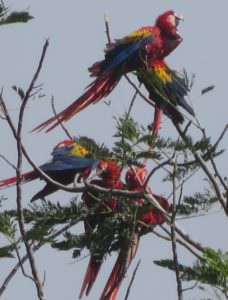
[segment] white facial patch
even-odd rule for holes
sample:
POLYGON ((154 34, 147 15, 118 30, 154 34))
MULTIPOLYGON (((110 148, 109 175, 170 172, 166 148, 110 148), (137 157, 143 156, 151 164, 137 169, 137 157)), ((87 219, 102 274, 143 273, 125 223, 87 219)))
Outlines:
POLYGON ((176 17, 173 15, 169 15, 171 16, 168 16, 167 20, 171 25, 176 26, 176 17))

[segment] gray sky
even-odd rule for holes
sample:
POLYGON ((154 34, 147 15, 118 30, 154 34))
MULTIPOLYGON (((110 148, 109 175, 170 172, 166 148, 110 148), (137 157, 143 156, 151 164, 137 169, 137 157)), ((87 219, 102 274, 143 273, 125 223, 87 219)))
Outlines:
MULTIPOLYGON (((174 69, 181 70, 184 66, 189 73, 196 73, 195 85, 190 95, 196 112, 202 126, 207 128, 207 133, 215 140, 227 121, 227 72, 228 67, 227 56, 228 51, 227 32, 227 18, 228 2, 224 0, 217 1, 195 0, 188 1, 108 0, 80 0, 56 1, 15 0, 5 2, 12 9, 27 9, 36 18, 27 24, 0 26, 1 53, 0 58, 0 83, 4 88, 4 97, 15 121, 20 101, 10 86, 15 85, 27 88, 38 64, 45 38, 50 38, 50 44, 39 80, 43 84, 43 92, 46 96, 38 101, 31 101, 26 112, 23 130, 23 142, 37 164, 43 163, 49 159, 52 148, 57 142, 66 138, 59 127, 50 133, 31 134, 29 131, 52 114, 50 103, 51 96, 54 95, 57 110, 63 109, 82 93, 84 88, 90 83, 87 69, 93 62, 102 59, 106 39, 104 24, 104 13, 109 16, 110 30, 112 38, 119 38, 142 26, 153 25, 156 16, 167 9, 173 9, 184 16, 185 22, 181 24, 179 30, 184 39, 183 44, 166 60, 174 69), (211 84, 216 85, 216 89, 203 97, 199 97, 201 90, 211 84)), ((141 240, 139 250, 117 299, 123 299, 132 271, 141 256, 142 262, 130 295, 130 300, 147 299, 177 299, 174 274, 152 265, 153 260, 171 256, 171 249, 169 244, 149 235, 141 240)), ((44 247, 36 256, 41 277, 46 270, 45 292, 48 299, 77 299, 88 259, 77 262, 72 261, 70 252, 60 252, 44 247)), ((113 143, 112 135, 115 131, 114 115, 120 116, 128 106, 134 90, 123 80, 110 96, 111 106, 107 106, 102 102, 88 108, 69 121, 66 127, 75 135, 90 135, 99 142, 104 142, 110 147, 113 143)), ((227 249, 228 237, 221 233, 227 225, 226 219, 218 207, 211 216, 181 222, 181 226, 193 236, 211 247, 227 249)), ((19 272, 12 281, 3 297, 4 300, 25 299, 36 299, 35 286, 19 272)), ((1 153, 7 156, 12 162, 16 162, 15 143, 6 124, 1 120, 1 153)), ((114 256, 105 262, 88 300, 98 299, 114 263, 114 256)), ((132 114, 136 119, 144 124, 150 123, 153 111, 139 98, 132 114)), ((39 189, 40 182, 23 186, 25 205, 27 204, 32 193, 39 189)), ((1 260, 0 283, 17 260, 1 260)), ((155 177, 151 182, 154 192, 166 195, 171 192, 155 177)), ((176 132, 169 121, 165 117, 161 134, 173 136, 176 132)), ((199 180, 199 175, 187 188, 188 193, 203 189, 204 182, 199 180)), ((13 176, 13 170, 4 162, 0 160, 1 178, 13 176)), ((0 193, 9 197, 9 207, 15 207, 15 189, 11 188, 0 193)), ((180 248, 180 259, 183 264, 192 261, 192 257, 184 250, 180 248)), ((227 153, 218 162, 225 176, 228 164, 227 153)), ((60 192, 52 198, 61 201, 68 201, 70 194, 60 192)), ((199 292, 191 291, 185 294, 185 299, 199 298, 199 292)), ((227 148, 228 142, 226 138, 222 146, 227 148)), ((30 168, 25 161, 24 170, 30 168)))

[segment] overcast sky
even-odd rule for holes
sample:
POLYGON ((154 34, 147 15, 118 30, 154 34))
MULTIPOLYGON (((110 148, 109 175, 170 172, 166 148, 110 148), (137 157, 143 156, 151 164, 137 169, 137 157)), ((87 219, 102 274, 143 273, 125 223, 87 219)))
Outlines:
MULTIPOLYGON (((58 1, 12 0, 5 3, 11 9, 27 9, 36 18, 27 24, 0 26, 0 85, 4 88, 3 95, 15 122, 20 102, 11 86, 16 85, 27 88, 37 67, 45 39, 49 37, 50 43, 38 83, 43 85, 43 98, 38 101, 31 101, 26 112, 23 130, 23 141, 37 165, 49 160, 51 150, 56 143, 66 137, 59 127, 50 133, 31 134, 29 131, 52 114, 50 99, 54 96, 57 111, 63 109, 82 93, 84 88, 90 83, 87 68, 96 61, 102 59, 104 46, 107 41, 104 24, 104 13, 109 17, 110 33, 113 38, 119 38, 142 26, 153 25, 155 18, 165 10, 172 9, 184 16, 185 22, 180 24, 179 31, 185 40, 167 60, 173 68, 180 70, 184 67, 188 72, 196 74, 195 84, 190 95, 200 121, 214 142, 227 121, 228 110, 227 101, 227 75, 228 65, 227 18, 228 4, 227 0, 214 1, 196 0, 186 1, 170 0, 156 1, 142 0, 138 1, 126 0, 78 0, 58 1), (199 97, 202 89, 212 84, 217 87, 211 92, 203 97, 199 97)), ((150 235, 142 238, 139 250, 117 299, 123 299, 133 269, 140 257, 142 262, 130 295, 130 300, 147 299, 177 299, 174 273, 156 267, 151 261, 171 256, 171 248, 169 244, 150 235)), ((45 291, 47 299, 77 299, 88 260, 87 258, 79 262, 72 261, 71 253, 58 252, 44 246, 36 255, 37 262, 41 276, 46 271, 45 291)), ((134 90, 123 80, 109 97, 112 105, 108 106, 102 102, 90 107, 73 118, 67 123, 67 127, 73 135, 88 135, 100 142, 104 142, 110 147, 113 143, 113 136, 115 129, 114 115, 119 116, 127 109, 134 90)), ((206 245, 217 248, 227 249, 228 241, 227 233, 222 235, 221 231, 226 232, 227 222, 218 206, 214 213, 207 217, 181 222, 182 226, 195 238, 200 240, 206 245)), ((4 300, 29 299, 37 299, 34 285, 19 272, 12 281, 3 297, 4 300)), ((1 132, 0 139, 0 153, 8 157, 12 162, 16 162, 15 142, 6 124, 0 119, 1 132)), ((114 263, 114 256, 105 262, 88 300, 98 299, 114 263)), ((133 110, 134 118, 145 125, 151 122, 152 112, 150 107, 139 98, 133 110)), ((17 260, 1 260, 0 265, 0 284, 17 260)), ((34 190, 38 190, 40 182, 23 186, 25 206, 27 204, 34 190)), ((0 161, 0 178, 13 176, 13 171, 5 162, 0 161)), ((154 191, 167 196, 171 191, 164 189, 164 185, 156 179, 152 182, 154 191)), ((165 118, 161 134, 173 136, 175 131, 169 120, 165 118)), ((195 179, 188 188, 189 193, 203 189, 204 182, 195 179)), ((9 198, 10 206, 14 207, 15 189, 11 188, 0 193, 9 198)), ((224 175, 227 170, 228 160, 227 153, 218 161, 224 175)), ((186 251, 181 249, 180 259, 182 263, 192 261, 191 257, 186 251)), ((191 291, 185 294, 185 299, 196 299, 200 295, 198 291, 191 291)), ((69 200, 69 194, 60 191, 58 200, 69 200)), ((221 146, 228 148, 227 138, 221 146)), ((30 168, 25 161, 24 170, 30 168)))

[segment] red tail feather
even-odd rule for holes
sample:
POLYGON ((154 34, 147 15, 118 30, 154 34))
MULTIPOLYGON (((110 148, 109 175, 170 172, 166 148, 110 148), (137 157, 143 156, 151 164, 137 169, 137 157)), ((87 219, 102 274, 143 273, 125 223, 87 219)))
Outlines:
POLYGON ((120 80, 120 76, 112 72, 110 72, 97 79, 90 85, 88 90, 80 97, 76 100, 69 106, 61 112, 49 119, 32 130, 35 131, 40 131, 46 128, 46 132, 48 132, 55 128, 58 125, 63 122, 68 120, 76 114, 88 106, 92 103, 94 104, 100 100, 105 97, 113 90, 120 80))
MULTIPOLYGON (((0 188, 8 187, 8 186, 16 184, 17 181, 17 177, 13 177, 0 181, 0 188)), ((27 172, 21 175, 21 176, 22 181, 26 181, 25 182, 33 180, 37 178, 37 177, 33 171, 31 172, 27 172)))
POLYGON ((79 298, 82 298, 83 295, 86 290, 86 296, 88 295, 95 281, 100 269, 102 262, 102 261, 97 260, 97 258, 93 256, 91 256, 90 259, 85 275, 80 293, 79 298))
POLYGON ((121 252, 120 253, 118 257, 111 273, 107 282, 100 298, 100 300, 115 300, 116 297, 120 286, 125 274, 131 263, 136 254, 138 248, 139 242, 139 235, 136 231, 134 234, 133 240, 133 244, 129 250, 126 256, 121 252))

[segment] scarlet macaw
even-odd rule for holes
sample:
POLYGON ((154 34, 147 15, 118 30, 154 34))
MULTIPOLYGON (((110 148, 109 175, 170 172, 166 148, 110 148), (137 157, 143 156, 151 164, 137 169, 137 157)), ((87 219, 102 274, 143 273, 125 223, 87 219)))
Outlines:
MULTIPOLYGON (((44 172, 54 180, 62 184, 67 185, 74 182, 76 174, 80 174, 80 176, 85 177, 89 175, 91 169, 96 168, 98 161, 92 158, 88 150, 83 146, 71 140, 64 140, 56 145, 53 150, 52 155, 52 159, 51 161, 40 166, 40 169, 44 172)), ((52 183, 47 182, 44 188, 32 197, 31 201, 34 201, 38 199, 43 199, 48 195, 60 189, 52 183)), ((36 179, 43 179, 35 169, 34 171, 27 172, 21 175, 22 182, 27 182, 32 181, 36 179)), ((0 181, 0 188, 9 186, 17 183, 17 177, 13 177, 0 181)))
POLYGON ((180 106, 186 110, 190 114, 194 116, 194 111, 190 106, 185 99, 185 97, 189 91, 189 88, 184 78, 177 72, 169 68, 167 64, 162 60, 158 60, 153 63, 151 68, 138 70, 136 74, 139 81, 144 84, 145 87, 149 93, 149 98, 154 101, 156 105, 154 121, 154 127, 153 131, 156 135, 160 126, 161 112, 163 112, 175 123, 183 123, 184 118, 180 111, 178 110, 176 106, 180 106))
MULTIPOLYGON (((92 184, 95 184, 101 187, 119 189, 123 188, 123 184, 120 178, 121 167, 113 160, 100 160, 97 167, 98 171, 100 174, 101 179, 96 179, 91 181, 92 184)), ((94 208, 95 204, 99 204, 96 212, 98 213, 88 217, 85 221, 85 228, 86 232, 94 229, 98 225, 105 221, 105 216, 99 216, 99 212, 103 210, 104 212, 104 208, 108 206, 112 211, 116 211, 118 205, 117 200, 113 197, 107 201, 99 203, 94 198, 98 197, 97 193, 93 193, 93 194, 85 192, 82 196, 82 198, 89 209, 94 208)), ((99 255, 91 255, 84 278, 81 289, 79 298, 83 297, 84 291, 87 296, 88 295, 97 277, 99 271, 102 264, 103 258, 99 255)))
POLYGON ((124 74, 141 69, 153 68, 153 63, 158 60, 162 60, 168 55, 182 42, 182 38, 176 29, 182 17, 176 14, 173 10, 169 10, 159 16, 156 21, 154 26, 143 27, 133 32, 121 39, 117 39, 114 43, 109 43, 105 50, 105 59, 94 64, 89 69, 90 75, 96 77, 96 78, 89 86, 86 92, 69 106, 55 116, 52 117, 35 128, 34 130, 41 130, 46 128, 49 131, 56 127, 60 123, 69 119, 92 103, 95 103, 108 95, 116 86, 124 74))
MULTIPOLYGON (((115 300, 117 294, 121 283, 124 277, 126 272, 130 265, 132 260, 135 256, 138 248, 141 234, 144 234, 147 228, 141 224, 137 224, 133 233, 132 239, 132 243, 128 249, 120 249, 118 257, 114 266, 100 298, 100 300, 115 300)), ((144 184, 147 171, 145 168, 141 168, 135 167, 134 170, 129 169, 126 174, 126 181, 129 189, 135 191, 142 192, 142 185, 144 184)), ((141 220, 148 226, 153 227, 164 222, 165 218, 159 210, 153 207, 149 210, 151 211, 146 212, 141 216, 141 220)), ((147 191, 153 195, 164 210, 169 211, 169 205, 167 199, 157 195, 153 194, 151 189, 148 186, 147 191)), ((137 199, 138 205, 143 205, 144 201, 143 199, 137 199)))

